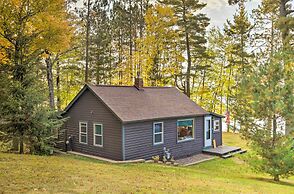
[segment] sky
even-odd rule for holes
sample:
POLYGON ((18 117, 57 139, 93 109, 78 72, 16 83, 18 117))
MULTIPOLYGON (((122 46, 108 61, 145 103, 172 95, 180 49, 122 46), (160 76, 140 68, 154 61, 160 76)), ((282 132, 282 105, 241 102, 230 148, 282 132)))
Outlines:
MULTIPOLYGON (((232 19, 237 7, 237 5, 232 6, 228 4, 228 0, 200 0, 200 2, 208 3, 207 4, 207 5, 203 10, 211 20, 210 21, 210 27, 217 26, 215 27, 223 28, 223 24, 225 23, 227 19, 231 20, 232 19)), ((247 2, 245 7, 248 13, 251 13, 252 10, 258 7, 258 5, 261 0, 250 0, 247 2)), ((80 7, 82 4, 83 0, 78 0, 76 6, 80 7)))
MULTIPOLYGON (((237 7, 236 5, 233 6, 228 4, 228 0, 201 0, 201 2, 207 3, 207 6, 204 8, 203 12, 207 14, 207 16, 211 19, 210 22, 210 27, 215 26, 222 28, 227 19, 231 20, 232 19, 237 7)), ((252 0, 248 2, 247 2, 245 7, 249 15, 253 9, 257 8, 260 1, 261 0, 252 0)))

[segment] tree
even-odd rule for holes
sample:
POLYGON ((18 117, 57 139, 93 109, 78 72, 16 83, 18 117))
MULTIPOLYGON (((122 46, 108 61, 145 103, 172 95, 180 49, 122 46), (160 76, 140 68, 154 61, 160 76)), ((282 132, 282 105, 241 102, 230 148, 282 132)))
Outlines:
MULTIPOLYGON (((267 9, 272 10, 272 8, 278 7, 279 13, 279 22, 278 26, 281 32, 281 35, 283 42, 284 47, 288 47, 289 45, 293 44, 293 31, 293 22, 294 18, 290 15, 294 12, 291 5, 289 5, 291 1, 292 0, 278 0, 280 1, 272 0, 263 0, 262 3, 268 5, 267 9)), ((230 5, 235 4, 242 2, 244 2, 244 0, 228 0, 228 2, 230 5)))
POLYGON ((50 28, 50 20, 54 20, 54 15, 58 15, 59 11, 65 6, 63 0, 52 0, 44 2, 40 0, 34 1, 26 1, 18 0, 16 1, 9 0, 5 1, 1 1, 0 6, 1 13, 0 20, 0 40, 7 45, 4 49, 7 56, 9 56, 9 68, 5 73, 9 75, 8 83, 10 87, 7 90, 7 99, 1 107, 1 129, 5 136, 16 137, 19 141, 19 152, 24 154, 24 144, 26 143, 30 148, 30 152, 41 151, 48 142, 43 141, 53 134, 54 129, 58 127, 61 123, 56 117, 56 115, 49 111, 44 103, 44 92, 43 90, 44 86, 41 81, 42 75, 38 66, 40 62, 44 46, 44 36, 47 40, 50 36, 54 41, 54 34, 52 36, 42 29, 46 28, 50 28))
POLYGON ((178 64, 183 61, 182 53, 180 51, 178 44, 178 37, 176 32, 173 28, 176 22, 176 19, 173 12, 171 8, 166 6, 155 5, 154 7, 151 7, 147 10, 145 18, 146 28, 146 37, 138 38, 136 42, 137 50, 134 54, 134 61, 137 66, 137 71, 141 73, 146 81, 145 84, 153 86, 163 86, 168 84, 173 85, 175 84, 175 75, 180 73, 181 68, 178 64))
MULTIPOLYGON (((234 16, 233 22, 227 21, 227 25, 225 25, 225 31, 227 35, 231 37, 231 44, 228 55, 229 55, 229 62, 231 66, 236 68, 233 75, 236 83, 234 89, 234 94, 233 98, 230 98, 231 103, 234 103, 234 106, 232 106, 232 112, 234 116, 234 129, 235 131, 236 120, 240 121, 238 117, 242 117, 246 113, 247 109, 245 109, 248 99, 246 99, 239 87, 240 84, 245 74, 250 73, 254 64, 253 57, 249 50, 250 46, 249 43, 250 33, 252 29, 252 26, 248 18, 245 8, 244 1, 239 1, 239 7, 236 14, 234 16)), ((228 97, 226 101, 229 101, 228 97)), ((227 110, 228 112, 231 110, 227 110)))
POLYGON ((250 74, 248 74, 241 84, 243 92, 249 100, 247 102, 247 109, 251 110, 249 114, 244 115, 242 119, 243 126, 242 124, 241 132, 244 137, 250 141, 252 148, 260 159, 253 158, 251 162, 257 170, 268 173, 273 176, 275 181, 279 181, 280 176, 285 177, 294 174, 294 163, 293 156, 294 152, 293 147, 293 134, 290 136, 286 136, 282 135, 283 125, 281 122, 284 118, 293 118, 287 122, 287 127, 293 130, 294 126, 294 97, 293 93, 294 89, 294 77, 293 73, 294 69, 293 56, 293 52, 287 52, 283 51, 274 55, 269 61, 256 67, 250 74), (284 64, 283 59, 286 63, 284 64))
POLYGON ((188 0, 184 1, 180 0, 164 0, 163 3, 172 7, 174 11, 177 18, 177 27, 179 28, 178 32, 180 39, 181 49, 188 55, 186 56, 187 62, 187 66, 186 71, 184 75, 185 79, 185 86, 183 89, 184 92, 189 98, 191 94, 191 88, 190 84, 191 80, 191 73, 193 66, 196 71, 196 65, 191 64, 196 61, 197 58, 201 58, 205 50, 205 42, 206 44, 205 33, 206 28, 209 24, 209 18, 207 18, 205 14, 199 13, 197 12, 203 8, 207 5, 198 1, 200 0, 188 0))

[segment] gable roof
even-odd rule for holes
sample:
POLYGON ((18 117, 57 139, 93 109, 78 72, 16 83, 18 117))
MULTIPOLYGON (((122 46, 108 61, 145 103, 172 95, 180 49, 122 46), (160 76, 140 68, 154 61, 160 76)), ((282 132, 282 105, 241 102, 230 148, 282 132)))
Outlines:
POLYGON ((194 116, 201 115, 205 115, 210 114, 195 103, 177 89, 173 87, 144 87, 139 90, 133 86, 104 86, 102 85, 98 86, 87 84, 85 86, 68 106, 65 110, 66 113, 74 103, 85 90, 88 89, 94 93, 96 97, 100 99, 122 122, 128 122, 148 120, 157 119, 194 116))

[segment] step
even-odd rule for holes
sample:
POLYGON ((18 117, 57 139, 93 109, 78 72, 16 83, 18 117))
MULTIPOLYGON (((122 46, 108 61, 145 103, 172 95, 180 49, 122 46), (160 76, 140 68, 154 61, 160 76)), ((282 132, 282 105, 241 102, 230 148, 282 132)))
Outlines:
POLYGON ((247 150, 240 150, 233 152, 220 156, 225 159, 228 158, 232 157, 234 155, 239 154, 243 154, 247 152, 247 150))
POLYGON ((226 159, 232 157, 234 155, 228 154, 224 155, 222 155, 221 158, 226 159))
POLYGON ((241 149, 240 154, 243 154, 247 152, 247 150, 242 150, 241 149))

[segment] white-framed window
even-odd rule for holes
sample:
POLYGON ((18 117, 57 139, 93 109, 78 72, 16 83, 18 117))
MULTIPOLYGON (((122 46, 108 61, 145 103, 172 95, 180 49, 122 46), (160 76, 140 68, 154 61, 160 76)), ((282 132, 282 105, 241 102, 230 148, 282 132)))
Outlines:
POLYGON ((88 132, 88 127, 87 122, 79 122, 79 142, 83 144, 87 144, 88 142, 88 134, 87 136, 88 132))
POLYGON ((182 119, 177 121, 177 141, 179 142, 186 141, 194 139, 194 119, 182 119))
POLYGON ((94 146, 98 146, 102 147, 103 145, 103 125, 99 123, 94 123, 93 126, 93 133, 94 131, 93 138, 93 142, 94 146))
POLYGON ((164 135, 164 127, 163 122, 154 122, 153 125, 153 144, 155 145, 162 144, 164 140, 163 133, 164 135))
POLYGON ((220 129, 220 121, 221 120, 217 119, 215 120, 214 121, 214 131, 219 131, 220 129))

